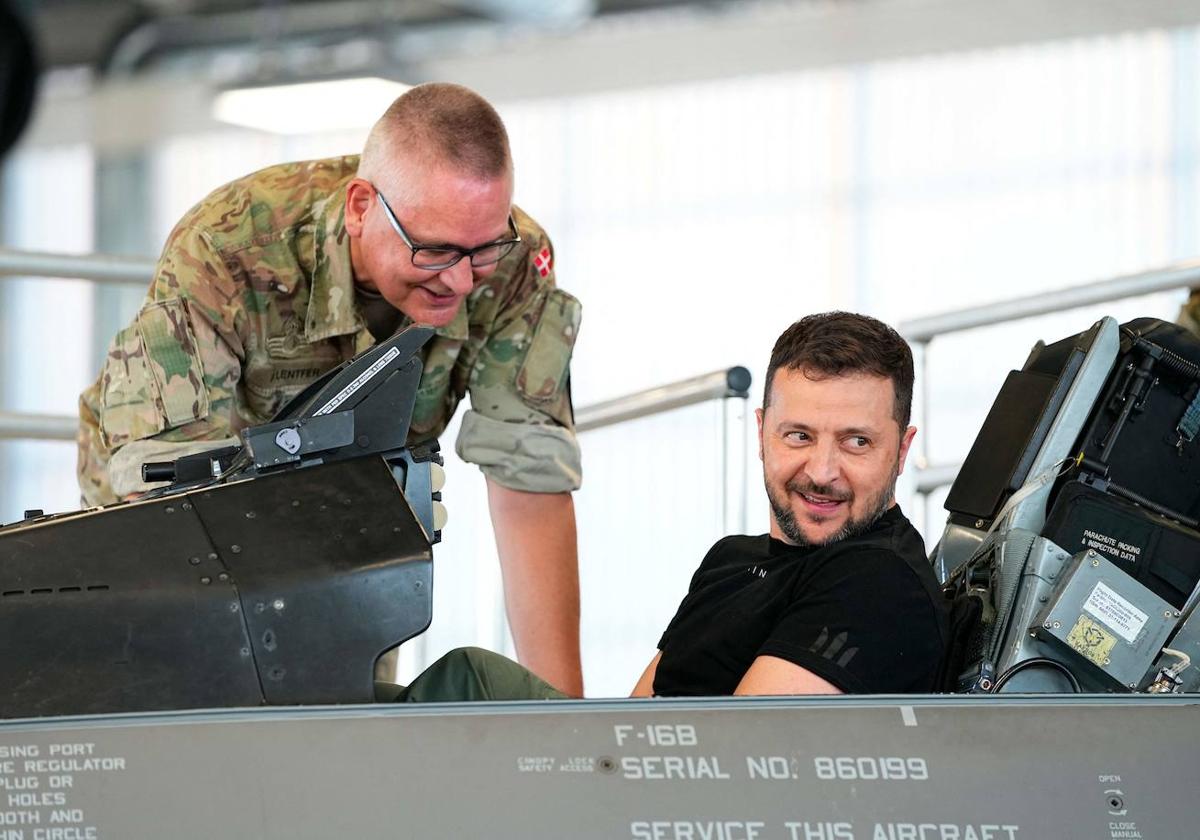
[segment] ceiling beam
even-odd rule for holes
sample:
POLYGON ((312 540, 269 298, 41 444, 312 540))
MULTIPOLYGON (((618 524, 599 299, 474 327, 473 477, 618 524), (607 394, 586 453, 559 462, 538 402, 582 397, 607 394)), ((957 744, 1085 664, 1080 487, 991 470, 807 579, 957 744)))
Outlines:
MULTIPOLYGON (((498 102, 548 96, 567 96, 704 80, 786 72, 1030 43, 1200 24, 1200 0, 956 0, 810 0, 806 2, 755 2, 710 4, 596 19, 578 28, 546 30, 528 25, 498 26, 475 21, 437 29, 404 28, 384 40, 393 66, 403 68, 406 82, 447 79, 471 86, 498 102)), ((48 97, 40 106, 25 141, 36 143, 89 141, 101 148, 136 146, 166 135, 193 133, 216 128, 209 114, 212 84, 189 77, 143 74, 126 81, 98 85, 94 91, 48 97)))

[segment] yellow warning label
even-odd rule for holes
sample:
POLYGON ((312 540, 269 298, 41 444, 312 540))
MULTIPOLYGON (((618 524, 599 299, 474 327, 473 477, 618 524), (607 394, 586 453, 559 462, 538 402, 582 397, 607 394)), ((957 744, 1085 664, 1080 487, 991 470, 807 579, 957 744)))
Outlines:
POLYGON ((1069 633, 1066 640, 1068 645, 1097 665, 1102 667, 1107 664, 1111 653, 1117 641, 1115 636, 1110 633, 1099 623, 1085 616, 1081 615, 1069 633))

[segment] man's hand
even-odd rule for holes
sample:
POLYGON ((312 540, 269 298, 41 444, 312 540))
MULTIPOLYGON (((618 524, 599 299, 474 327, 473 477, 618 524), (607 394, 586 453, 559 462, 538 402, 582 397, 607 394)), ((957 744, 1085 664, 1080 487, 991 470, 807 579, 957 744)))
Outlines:
POLYGON ((568 694, 578 697, 583 695, 579 634, 580 604, 577 543, 573 499, 569 493, 530 493, 511 489, 487 479, 489 505, 504 582, 506 610, 519 662, 544 680, 568 694))
POLYGON ((824 679, 793 663, 778 657, 759 655, 742 678, 734 692, 735 695, 787 695, 842 694, 841 690, 824 679))

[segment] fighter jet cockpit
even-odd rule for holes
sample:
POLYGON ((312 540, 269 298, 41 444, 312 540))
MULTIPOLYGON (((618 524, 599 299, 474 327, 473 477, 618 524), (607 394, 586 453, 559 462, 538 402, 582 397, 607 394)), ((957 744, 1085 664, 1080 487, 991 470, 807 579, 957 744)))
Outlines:
MULTIPOLYGON (((427 329, 412 327, 331 372, 296 397, 268 424, 243 430, 242 445, 143 466, 146 477, 168 483, 139 499, 79 513, 30 517, 0 530, 0 586, 5 594, 0 621, 13 681, 0 698, 0 714, 7 718, 175 709, 374 701, 373 665, 380 655, 422 632, 432 620, 432 550, 445 520, 437 445, 405 446, 427 329)), ((956 641, 946 666, 946 691, 966 693, 1181 693, 1200 687, 1200 581, 1200 342, 1180 327, 1149 318, 1120 325, 1107 317, 1080 334, 1034 348, 1021 369, 1010 372, 947 499, 948 523, 930 558, 954 606, 956 641)))
POLYGON ((1009 373, 947 498, 948 522, 931 558, 948 594, 954 595, 959 642, 948 668, 952 690, 983 692, 1195 692, 1200 683, 1200 615, 1200 530, 1200 342, 1182 327, 1146 317, 1122 325, 1107 317, 1083 332, 1049 344, 1037 343, 1022 368, 1009 373))
POLYGON ((269 424, 243 430, 242 444, 142 467, 147 480, 169 482, 140 498, 82 512, 48 516, 32 510, 26 520, 0 529, 0 587, 5 595, 0 616, 9 684, 0 701, 0 718, 217 707, 368 702, 374 700, 374 664, 380 655, 423 631, 431 623, 432 551, 445 521, 437 444, 405 445, 421 368, 420 350, 434 331, 412 326, 327 373, 287 404, 269 424))

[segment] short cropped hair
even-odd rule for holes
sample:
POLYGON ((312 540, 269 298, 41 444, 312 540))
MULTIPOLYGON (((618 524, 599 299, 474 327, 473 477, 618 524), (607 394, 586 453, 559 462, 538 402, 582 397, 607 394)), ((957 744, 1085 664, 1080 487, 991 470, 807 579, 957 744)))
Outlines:
POLYGON ((781 368, 801 371, 814 378, 867 374, 891 379, 894 389, 894 417, 901 428, 906 428, 910 422, 914 374, 913 358, 909 345, 893 328, 871 317, 854 313, 836 311, 808 316, 788 327, 775 343, 766 375, 763 408, 768 406, 775 373, 781 368))
POLYGON ((428 83, 411 88, 395 100, 371 129, 362 153, 358 175, 373 182, 382 178, 392 182, 401 152, 423 164, 445 163, 473 177, 490 178, 503 176, 511 171, 511 155, 508 136, 499 114, 482 96, 463 86, 449 83, 428 83))

